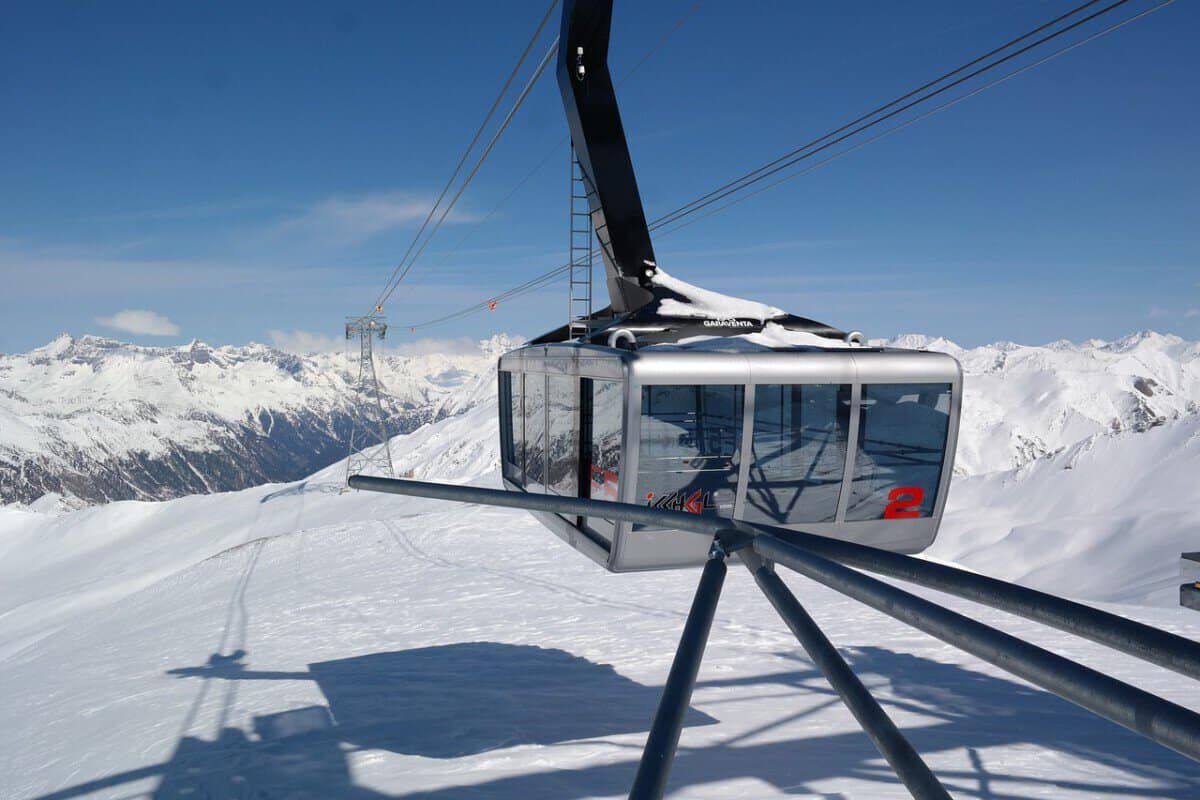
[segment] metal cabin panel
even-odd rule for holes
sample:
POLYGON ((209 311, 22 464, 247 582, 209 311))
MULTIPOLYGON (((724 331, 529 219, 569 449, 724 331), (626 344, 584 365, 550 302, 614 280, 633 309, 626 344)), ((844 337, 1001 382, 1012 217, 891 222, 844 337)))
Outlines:
POLYGON ((633 531, 626 528, 622 535, 621 549, 614 553, 609 565, 610 570, 614 572, 644 571, 702 566, 705 562, 711 545, 711 541, 695 534, 676 531, 633 531))
POLYGON ((632 353, 627 357, 631 386, 663 385, 720 384, 746 385, 750 377, 750 359, 755 355, 738 352, 674 350, 665 348, 661 350, 648 350, 632 353))
MULTIPOLYGON (((951 409, 945 456, 934 517, 940 523, 948 497, 955 464, 963 398, 963 369, 957 360, 947 356, 952 363, 954 375, 952 382, 951 409)), ((936 533, 936 528, 928 543, 931 544, 936 533)))
POLYGON ((773 384, 854 384, 857 374, 857 367, 852 350, 844 350, 754 353, 746 356, 750 369, 750 381, 756 385, 773 384))
POLYGON ((858 382, 866 383, 949 383, 961 387, 961 369, 957 361, 949 355, 937 352, 888 349, 848 351, 854 361, 858 382))
MULTIPOLYGON (((551 530, 556 536, 598 564, 608 568, 610 552, 597 543, 589 536, 556 514, 545 512, 531 511, 530 513, 544 526, 551 530)), ((522 487, 504 478, 503 483, 505 488, 511 491, 525 491, 522 487)))
MULTIPOLYGON (((782 524, 789 528, 906 553, 917 553, 927 548, 935 538, 947 496, 957 438, 962 389, 961 369, 955 358, 930 351, 844 349, 759 352, 683 351, 642 351, 631 359, 630 397, 634 399, 627 410, 631 443, 625 502, 641 502, 636 493, 641 388, 650 385, 737 384, 758 386, 766 384, 800 385, 823 384, 852 385, 854 400, 851 419, 857 424, 862 385, 876 383, 945 383, 951 386, 951 402, 945 452, 935 505, 929 517, 848 521, 841 518, 850 489, 856 438, 849 441, 837 522, 782 524)), ((702 565, 707 557, 707 546, 686 533, 626 531, 610 565, 614 572, 702 565)), ((743 404, 746 417, 741 446, 743 465, 752 457, 753 402, 743 404)), ((738 486, 739 493, 745 492, 744 476, 738 486)))
POLYGON ((920 553, 932 544, 940 524, 939 516, 897 520, 873 520, 852 522, 785 524, 780 527, 826 536, 841 540, 908 554, 920 553))

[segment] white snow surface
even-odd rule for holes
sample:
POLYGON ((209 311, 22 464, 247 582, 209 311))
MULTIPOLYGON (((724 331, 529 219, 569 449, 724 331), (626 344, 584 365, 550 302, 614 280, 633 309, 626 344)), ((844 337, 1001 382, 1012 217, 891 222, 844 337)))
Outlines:
MULTIPOLYGON (((625 798, 695 585, 696 571, 610 576, 520 512, 340 490, 345 465, 336 464, 304 481, 155 503, 129 501, 52 514, 0 507, 0 797, 415 798, 625 798)), ((1200 465, 1200 416, 1184 413, 1146 430, 1092 431, 1061 452, 1015 469, 956 479, 944 531, 929 556, 1082 599, 1181 634, 1195 637, 1199 618, 1168 596, 1180 551, 1196 546, 1195 476, 1200 465)), ((947 786, 958 797, 1131 798, 1200 796, 1197 765, 821 587, 791 576, 787 581, 947 786)), ((741 568, 732 565, 670 782, 672 798, 907 797, 905 791, 741 568)), ((497 485, 495 401, 392 441, 398 469, 424 479, 497 485)), ((1200 709, 1200 687, 1178 676, 1040 626, 927 592, 950 606, 1194 709, 1200 709)))
MULTIPOLYGON (((335 464, 303 481, 154 503, 131 501, 73 510, 58 497, 0 511, 0 798, 617 798, 626 796, 698 575, 695 571, 610 576, 520 512, 341 490, 345 464, 335 464)), ((1200 363, 1196 344, 1152 333, 1115 341, 963 349, 945 341, 909 335, 891 344, 951 351, 967 373, 960 465, 940 537, 927 556, 1094 604, 1193 638, 1200 616, 1177 607, 1178 554, 1198 547, 1197 476, 1200 472, 1200 363)), ((788 583, 956 797, 1200 798, 1200 769, 1193 763, 828 590, 792 575, 788 583)), ((906 798, 907 794, 740 566, 732 565, 669 787, 672 798, 906 798)), ((498 486, 495 386, 448 374, 474 394, 464 412, 392 440, 396 469, 420 479, 498 486)), ((1200 687, 1181 677, 1046 628, 930 592, 921 594, 1199 711, 1200 687)))
POLYGON ((733 297, 699 287, 670 275, 658 267, 651 279, 652 283, 673 291, 686 298, 688 303, 671 299, 663 300, 658 309, 663 315, 698 318, 747 318, 762 321, 783 315, 784 311, 757 301, 733 297))
POLYGON ((1004 342, 965 350, 950 341, 909 334, 886 342, 890 346, 937 350, 956 356, 964 370, 964 400, 956 472, 961 475, 976 475, 1019 467, 1050 454, 1061 452, 1088 437, 1112 432, 1141 431, 1200 412, 1200 344, 1171 335, 1143 331, 1112 342, 1093 340, 1081 343, 1062 341, 1038 347, 1004 342))
POLYGON ((1200 483, 1200 415, 1193 415, 1140 433, 1130 432, 1090 436, 1053 456, 1037 460, 1019 469, 954 479, 939 538, 925 555, 1050 592, 1088 600, 1174 607, 1178 603, 1179 555, 1200 546, 1200 483))

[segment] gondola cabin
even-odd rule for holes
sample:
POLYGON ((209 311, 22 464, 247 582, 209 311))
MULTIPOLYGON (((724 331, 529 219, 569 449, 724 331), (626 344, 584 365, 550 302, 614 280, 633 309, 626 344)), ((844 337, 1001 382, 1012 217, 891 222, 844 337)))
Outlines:
MULTIPOLYGON (((505 485, 510 489, 626 502, 772 524, 908 553, 926 549, 936 536, 952 470, 961 392, 961 371, 955 359, 941 353, 860 347, 837 349, 803 348, 760 351, 723 350, 709 342, 702 346, 650 346, 639 350, 575 343, 531 345, 503 355, 499 363, 502 464, 505 485)), ((704 563, 709 543, 696 535, 598 519, 536 514, 541 521, 564 540, 613 572, 682 567, 704 563)))
MULTIPOLYGON (((568 323, 499 359, 499 397, 503 480, 510 490, 625 502, 783 526, 909 553, 925 549, 935 538, 951 475, 961 393, 961 372, 956 360, 946 354, 866 347, 862 336, 762 304, 715 294, 668 275, 657 263, 607 63, 613 0, 563 0, 556 73, 576 160, 572 177, 572 202, 586 199, 586 209, 572 208, 568 323), (610 306, 591 310, 591 248, 602 257, 610 306)), ((603 519, 537 514, 555 533, 612 571, 663 569, 703 563, 710 545, 700 536, 603 519)))

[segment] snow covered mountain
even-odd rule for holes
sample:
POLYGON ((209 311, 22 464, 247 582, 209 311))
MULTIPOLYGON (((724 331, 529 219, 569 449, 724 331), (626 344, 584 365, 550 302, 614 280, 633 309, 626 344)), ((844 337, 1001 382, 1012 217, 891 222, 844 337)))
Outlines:
POLYGON ((964 369, 964 400, 955 472, 960 475, 976 475, 1021 467, 1098 434, 1142 431, 1200 412, 1200 343, 1152 332, 1140 332, 1112 342, 1092 340, 1081 343, 1061 341, 1039 347, 1002 342, 966 350, 945 339, 908 334, 882 343, 900 347, 937 350, 955 355, 964 369))
MULTIPOLYGON (((352 413, 343 357, 332 354, 296 356, 261 345, 213 348, 198 342, 179 348, 146 348, 93 337, 63 338, 23 355, 0 356, 0 502, 32 503, 50 493, 43 506, 62 494, 70 505, 125 499, 163 499, 300 478, 343 456, 352 413)), ((1018 468, 1100 433, 1145 430, 1200 411, 1200 344, 1156 333, 1139 333, 1116 341, 1058 342, 1038 347, 1004 342, 966 350, 944 339, 907 335, 885 342, 897 346, 936 349, 955 354, 966 370, 964 410, 956 469, 962 477, 1018 468)), ((494 394, 494 358, 517 343, 503 334, 481 344, 476 352, 412 356, 384 355, 378 363, 393 432, 402 433, 472 407, 494 394)))
MULTIPOLYGON (((127 499, 166 499, 190 494, 235 490, 267 482, 299 479, 344 456, 353 413, 345 358, 340 354, 293 355, 262 345, 214 348, 197 341, 182 347, 151 348, 88 336, 75 339, 65 335, 27 354, 0 356, 0 502, 33 502, 48 494, 64 497, 67 505, 127 499)), ((385 352, 377 362, 391 433, 403 433, 471 407, 492 392, 495 357, 516 344, 506 336, 496 336, 472 352, 403 356, 385 352)))

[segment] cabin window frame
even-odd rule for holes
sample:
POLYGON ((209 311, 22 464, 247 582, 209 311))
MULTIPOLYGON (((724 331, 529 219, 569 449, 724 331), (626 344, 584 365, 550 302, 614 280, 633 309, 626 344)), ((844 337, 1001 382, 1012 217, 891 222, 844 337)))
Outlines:
MULTIPOLYGON (((621 498, 623 502, 643 505, 646 499, 639 495, 642 454, 642 391, 648 387, 674 385, 701 386, 742 386, 744 391, 742 403, 743 425, 739 440, 736 464, 736 496, 733 519, 745 519, 749 472, 751 464, 758 387, 777 385, 802 387, 821 386, 840 386, 849 388, 849 418, 836 511, 832 519, 817 522, 795 521, 768 523, 789 527, 800 525, 840 526, 880 523, 886 518, 851 519, 847 516, 859 453, 858 441, 862 418, 862 398, 865 385, 935 385, 949 392, 949 410, 945 432, 940 472, 922 504, 920 519, 940 518, 943 511, 947 473, 945 464, 956 441, 955 410, 960 402, 961 387, 953 381, 911 381, 898 377, 890 379, 842 380, 824 378, 809 380, 748 381, 740 384, 722 379, 680 382, 631 380, 625 385, 628 395, 625 405, 626 420, 636 420, 636 424, 625 424, 624 470, 621 474, 621 498)), ((643 532, 641 526, 618 523, 618 539, 631 532, 643 532)), ((887 522, 898 522, 904 518, 888 518, 887 522)))
POLYGON ((524 435, 523 372, 509 370, 499 370, 500 439, 501 449, 501 471, 504 478, 519 485, 524 486, 524 435))
MULTIPOLYGON (((786 526, 808 524, 834 524, 841 522, 842 500, 846 489, 851 443, 850 433, 856 410, 855 397, 855 383, 846 381, 814 381, 765 382, 747 384, 742 450, 742 467, 738 480, 738 500, 735 510, 735 518, 760 523, 786 526), (841 446, 840 475, 836 482, 836 494, 833 499, 831 512, 827 519, 808 519, 803 515, 783 520, 763 519, 761 514, 750 517, 751 473, 758 461, 754 448, 759 434, 758 426, 764 391, 777 388, 780 392, 780 411, 791 410, 795 403, 803 404, 806 392, 815 388, 834 389, 834 443, 841 446)), ((802 502, 804 489, 797 491, 797 504, 802 502)), ((770 486, 778 484, 779 480, 767 479, 763 482, 770 486)), ((804 429, 803 416, 798 427, 804 429)))
MULTIPOLYGON (((657 389, 688 389, 696 391, 696 408, 698 413, 710 416, 705 410, 710 394, 704 390, 732 389, 732 404, 735 414, 729 419, 737 421, 729 428, 733 433, 732 452, 727 456, 729 463, 728 474, 732 480, 731 516, 736 518, 742 495, 742 476, 746 459, 745 446, 745 424, 749 384, 742 382, 715 381, 661 382, 646 381, 629 387, 628 419, 637 419, 636 425, 627 425, 627 435, 632 447, 636 447, 636 458, 632 459, 626 473, 628 485, 626 496, 632 495, 636 500, 625 499, 643 505, 654 505, 643 485, 642 470, 644 459, 643 447, 646 443, 647 395, 657 389)), ((659 530, 657 527, 626 523, 625 528, 628 532, 647 533, 659 530)), ((691 498, 680 496, 681 489, 668 494, 672 508, 691 498)), ((699 491, 702 503, 711 498, 720 488, 707 491, 700 487, 699 491)), ((709 460, 727 458, 719 455, 692 455, 691 460, 709 460)), ((672 473, 680 473, 684 470, 667 470, 672 473)), ((703 513, 708 514, 707 504, 703 513)), ((696 472, 714 471, 702 469, 696 472)))
POLYGON ((580 377, 570 374, 547 374, 546 379, 546 487, 547 493, 570 497, 580 497, 579 476, 582 450, 580 416, 580 377), (571 448, 566 459, 555 459, 554 448, 555 435, 561 435, 571 448), (560 471, 569 478, 569 483, 564 487, 554 477, 560 471), (568 398, 564 409, 562 405, 555 406, 555 399, 561 397, 564 391, 568 398), (563 460, 568 461, 567 470, 561 470, 563 460), (565 431, 561 426, 565 419, 566 423, 565 431))
MULTIPOLYGON (((838 523, 858 524, 878 521, 901 522, 905 519, 927 519, 940 517, 944 506, 943 499, 947 477, 946 462, 951 455, 951 447, 957 446, 957 432, 954 427, 957 405, 961 391, 953 382, 939 381, 911 381, 897 380, 872 380, 857 382, 854 387, 851 416, 851 426, 846 468, 838 517, 838 523), (906 387, 910 389, 925 387, 946 395, 946 408, 941 432, 941 454, 934 479, 928 482, 932 490, 932 496, 927 495, 916 505, 908 502, 912 497, 904 492, 888 499, 881 516, 851 516, 851 505, 855 497, 855 483, 859 473, 859 458, 863 453, 864 423, 869 407, 862 402, 871 386, 882 387, 906 387), (900 516, 888 516, 888 508, 894 505, 900 516), (916 517, 907 512, 918 511, 916 517)), ((869 494, 863 503, 882 490, 877 489, 869 494)), ((905 487, 897 485, 892 492, 905 487)))
MULTIPOLYGON (((579 434, 580 446, 579 469, 579 493, 581 497, 603 500, 626 501, 624 495, 628 463, 628 421, 630 413, 627 400, 629 391, 629 379, 579 375, 579 434), (615 467, 617 478, 616 487, 612 497, 597 497, 593 495, 592 468, 595 463, 597 441, 595 435, 597 384, 610 384, 614 389, 607 397, 610 402, 608 410, 615 408, 617 413, 615 428, 609 424, 607 429, 610 435, 614 430, 617 436, 615 467)), ((627 524, 603 518, 584 517, 575 526, 589 536, 602 542, 604 547, 610 548, 627 524)))
POLYGON ((525 490, 535 493, 546 493, 546 480, 548 464, 547 453, 548 404, 547 400, 546 374, 541 372, 527 371, 524 375, 522 396, 524 429, 523 434, 524 464, 522 486, 525 490), (531 457, 531 423, 540 422, 541 445, 540 452, 540 470, 535 472, 530 469, 535 462, 531 457), (540 387, 541 399, 540 414, 536 407, 530 407, 531 390, 540 387))

